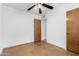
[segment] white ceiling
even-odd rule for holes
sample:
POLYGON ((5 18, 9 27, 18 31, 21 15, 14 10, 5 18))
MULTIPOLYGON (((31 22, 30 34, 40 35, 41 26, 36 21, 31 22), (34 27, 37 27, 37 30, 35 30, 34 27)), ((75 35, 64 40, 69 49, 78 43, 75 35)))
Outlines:
MULTIPOLYGON (((18 9, 23 11, 27 11, 28 8, 37 3, 4 3, 4 5, 18 9)), ((59 3, 45 3, 52 6, 55 8, 56 8, 60 5, 62 4, 59 3)), ((43 11, 44 14, 46 14, 54 9, 51 10, 47 8, 43 7, 44 10, 43 11)), ((34 9, 34 8, 29 12, 32 12, 38 14, 39 14, 38 9, 34 9)))

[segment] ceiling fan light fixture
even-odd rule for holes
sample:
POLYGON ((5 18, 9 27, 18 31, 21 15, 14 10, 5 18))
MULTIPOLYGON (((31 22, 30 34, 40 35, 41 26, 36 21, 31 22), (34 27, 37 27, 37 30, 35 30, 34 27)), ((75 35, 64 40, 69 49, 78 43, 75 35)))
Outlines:
POLYGON ((40 3, 38 3, 34 5, 27 9, 27 11, 29 11, 34 8, 35 9, 39 10, 39 14, 42 14, 43 9, 44 11, 43 7, 45 7, 52 10, 53 8, 54 7, 47 4, 43 3, 44 4, 40 3))
POLYGON ((39 4, 37 5, 38 9, 40 8, 42 11, 44 10, 41 4, 39 4))
POLYGON ((37 5, 39 9, 40 8, 43 7, 39 4, 37 5))

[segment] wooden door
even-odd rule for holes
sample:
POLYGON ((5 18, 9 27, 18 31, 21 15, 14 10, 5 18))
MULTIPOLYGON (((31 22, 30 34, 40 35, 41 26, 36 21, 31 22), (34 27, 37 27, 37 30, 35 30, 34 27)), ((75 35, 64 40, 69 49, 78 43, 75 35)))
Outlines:
POLYGON ((66 13, 67 17, 67 49, 71 51, 79 54, 79 8, 78 8, 71 10, 66 13))
POLYGON ((41 20, 37 19, 35 19, 34 22, 34 42, 41 42, 41 20))

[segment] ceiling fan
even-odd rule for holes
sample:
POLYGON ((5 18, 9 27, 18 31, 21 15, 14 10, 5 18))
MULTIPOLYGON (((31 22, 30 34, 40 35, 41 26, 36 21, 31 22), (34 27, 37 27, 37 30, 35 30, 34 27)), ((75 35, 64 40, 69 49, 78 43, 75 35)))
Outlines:
MULTIPOLYGON (((34 5, 27 9, 27 11, 29 11, 34 8, 34 7, 39 5, 45 7, 49 9, 53 9, 54 7, 51 6, 44 3, 38 3, 34 5)), ((40 6, 39 9, 39 14, 42 14, 42 10, 40 6)))

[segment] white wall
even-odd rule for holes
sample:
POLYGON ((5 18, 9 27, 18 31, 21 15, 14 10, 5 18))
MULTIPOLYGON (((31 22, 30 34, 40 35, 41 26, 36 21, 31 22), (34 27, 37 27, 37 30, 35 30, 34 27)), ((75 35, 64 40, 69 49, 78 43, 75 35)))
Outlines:
MULTIPOLYGON (((1 42, 2 36, 1 38, 2 34, 2 31, 1 33, 2 27, 2 22, 1 24, 2 19, 1 15, 2 17, 1 13, 2 15, 2 4, 0 2, 0 47, 2 47, 2 40, 1 42)), ((0 48, 0 55, 2 51, 2 48, 0 48)))
POLYGON ((46 20, 43 19, 41 22, 41 30, 42 28, 41 32, 42 38, 40 39, 45 40, 47 40, 47 36, 46 38, 47 32, 46 34, 47 30, 46 32, 46 27, 47 23, 46 25, 46 20))
POLYGON ((3 38, 2 42, 3 40, 2 44, 3 42, 3 47, 8 47, 17 45, 26 43, 31 42, 34 40, 34 23, 33 25, 34 21, 33 21, 35 16, 29 13, 18 10, 10 7, 4 6, 3 5, 3 12, 2 10, 3 13, 2 15, 3 17, 2 21, 3 19, 2 23, 3 31, 2 29, 3 34, 3 38))
POLYGON ((74 4, 70 3, 71 4, 66 3, 64 4, 63 4, 59 7, 53 9, 53 11, 49 14, 47 16, 47 41, 52 44, 56 45, 65 49, 66 49, 66 11, 79 7, 79 4, 72 3, 74 4))
POLYGON ((1 7, 2 9, 1 5, 3 4, 0 4, 0 40, 1 38, 1 15, 2 13, 1 12, 1 7))
MULTIPOLYGON (((34 18, 37 18, 39 16, 40 20, 41 19, 39 15, 33 14, 32 14, 28 12, 24 11, 9 7, 10 6, 2 5, 2 16, 1 14, 2 18, 2 37, 1 41, 2 45, 1 44, 0 48, 3 48, 17 45, 21 44, 30 43, 28 42, 33 42, 34 40, 34 18)), ((45 33, 43 29, 45 28, 40 29, 42 30, 42 40, 45 39, 45 34, 43 33, 45 33)), ((41 24, 43 28, 44 26, 46 25, 42 24, 46 22, 42 22, 41 24)))

